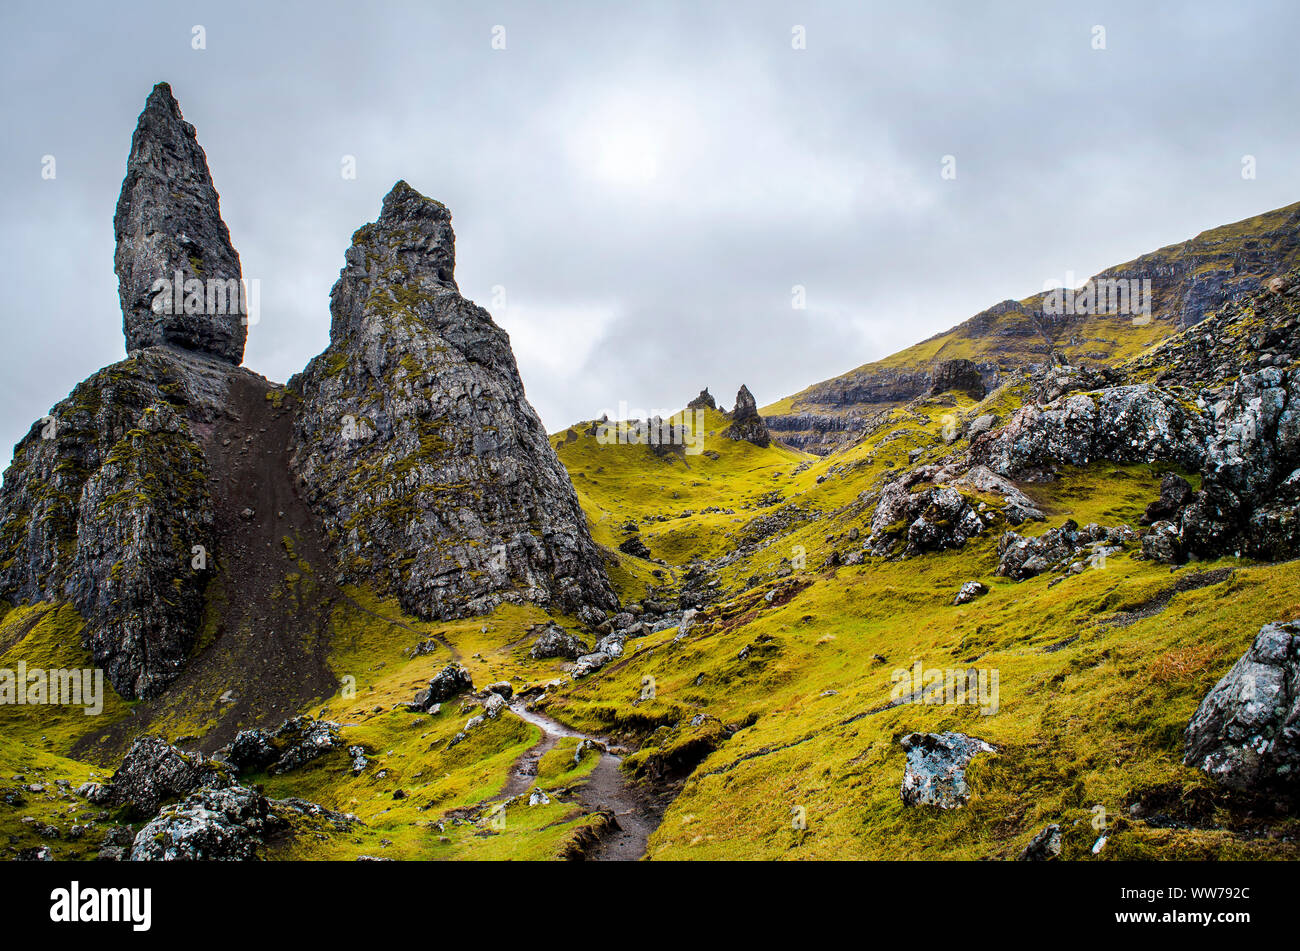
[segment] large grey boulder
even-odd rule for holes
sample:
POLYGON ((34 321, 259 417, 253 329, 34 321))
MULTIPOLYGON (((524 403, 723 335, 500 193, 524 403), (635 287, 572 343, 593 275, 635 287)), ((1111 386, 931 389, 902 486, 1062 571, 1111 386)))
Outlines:
POLYGON ((1241 790, 1295 796, 1300 793, 1300 622, 1268 624, 1261 628, 1250 649, 1228 671, 1202 701, 1185 730, 1185 764, 1200 769, 1225 786, 1241 790))
POLYGON ((471 676, 466 668, 457 662, 446 666, 430 681, 428 686, 417 693, 411 704, 412 709, 428 711, 434 705, 444 702, 461 693, 472 691, 474 687, 471 676))
POLYGON ((258 858, 259 851, 271 837, 286 833, 298 824, 304 824, 319 834, 328 831, 346 831, 357 823, 355 815, 336 812, 300 799, 272 800, 254 789, 242 786, 232 786, 220 789, 202 789, 177 804, 166 807, 136 834, 130 856, 132 861, 244 861, 258 858))
POLYGON ((560 658, 574 659, 588 653, 589 647, 577 636, 552 623, 546 625, 534 643, 529 653, 533 659, 560 658))
POLYGON ((236 366, 242 362, 248 320, 240 308, 241 264, 220 214, 219 199, 193 125, 185 121, 167 83, 156 84, 139 118, 114 219, 117 246, 115 258, 127 351, 163 344, 208 354, 236 366))
POLYGON ((965 777, 965 770, 970 761, 979 753, 996 753, 995 748, 983 740, 950 731, 939 734, 925 733, 913 733, 903 736, 900 742, 908 757, 901 785, 901 796, 905 806, 933 805, 943 809, 957 808, 968 802, 970 793, 965 777))

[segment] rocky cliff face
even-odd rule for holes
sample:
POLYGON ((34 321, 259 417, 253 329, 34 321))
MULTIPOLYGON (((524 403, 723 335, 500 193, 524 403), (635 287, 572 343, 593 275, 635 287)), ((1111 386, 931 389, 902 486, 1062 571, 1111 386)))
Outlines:
POLYGON ((203 609, 204 590, 218 557, 213 535, 214 505, 203 438, 221 415, 232 378, 256 376, 238 368, 245 339, 244 315, 207 313, 206 290, 201 305, 170 313, 154 306, 156 281, 240 278, 239 262, 219 213, 217 196, 193 127, 184 120, 167 84, 157 85, 138 122, 115 219, 117 272, 129 358, 93 374, 37 423, 17 447, 0 492, 0 595, 11 601, 71 601, 86 621, 82 639, 117 691, 125 697, 154 697, 179 674, 193 645, 203 609))
POLYGON ((164 344, 206 354, 236 365, 241 364, 246 336, 246 317, 241 311, 241 264, 220 215, 219 200, 193 126, 185 121, 168 84, 160 83, 152 90, 133 136, 127 169, 113 222, 117 246, 115 258, 127 351, 164 344))
POLYGON ((202 617, 204 592, 220 556, 213 535, 214 503, 206 444, 215 422, 224 416, 228 390, 236 377, 266 382, 239 367, 246 332, 240 315, 156 314, 149 304, 154 278, 172 279, 176 269, 189 276, 226 274, 239 278, 239 264, 217 210, 217 198, 192 126, 184 122, 166 84, 154 88, 139 120, 115 221, 118 240, 116 259, 129 357, 87 378, 35 425, 17 446, 0 491, 0 596, 12 602, 72 602, 86 622, 82 640, 117 692, 128 698, 155 696, 176 678, 189 656, 202 617))
POLYGON ((384 200, 380 219, 356 231, 339 279, 331 293, 331 344, 289 385, 302 396, 293 463, 332 539, 341 580, 374 584, 397 595, 406 609, 425 617, 452 617, 486 611, 504 601, 547 604, 597 620, 617 604, 570 482, 526 396, 507 337, 486 312, 461 296, 454 281, 454 238, 447 208, 400 181, 384 200))

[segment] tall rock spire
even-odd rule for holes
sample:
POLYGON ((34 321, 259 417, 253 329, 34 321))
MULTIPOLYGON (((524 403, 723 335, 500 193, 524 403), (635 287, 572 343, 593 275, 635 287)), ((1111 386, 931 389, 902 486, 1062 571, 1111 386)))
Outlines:
POLYGON ((342 580, 369 584, 398 595, 405 609, 425 617, 456 617, 488 611, 504 601, 554 606, 596 623, 617 603, 575 492, 527 398, 507 336, 486 311, 461 296, 454 281, 454 240, 448 208, 399 181, 385 199, 379 219, 357 230, 331 297, 331 344, 289 386, 301 394, 294 459, 310 501, 332 538, 342 580))
POLYGON ((193 126, 185 121, 167 83, 156 84, 139 118, 114 219, 116 246, 115 261, 127 351, 161 344, 203 353, 235 365, 242 363, 246 332, 240 262, 220 213, 219 200, 193 126))

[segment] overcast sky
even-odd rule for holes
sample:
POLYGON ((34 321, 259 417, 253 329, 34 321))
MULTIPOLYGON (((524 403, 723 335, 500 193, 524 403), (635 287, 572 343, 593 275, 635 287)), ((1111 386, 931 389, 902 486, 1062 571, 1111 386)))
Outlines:
POLYGON ((705 384, 729 406, 742 381, 763 405, 952 326, 995 302, 1039 292, 1048 279, 1087 275, 1217 225, 1300 200, 1296 3, 760 3, 508 3, 75 3, 5 1, 0 20, 4 144, 0 160, 0 253, 4 330, 0 359, 0 456, 81 379, 124 356, 111 224, 136 119, 154 82, 168 80, 205 150, 245 277, 262 282, 262 321, 250 330, 245 365, 282 382, 328 344, 328 296, 354 228, 377 217, 382 197, 399 177, 451 207, 457 236, 457 283, 510 333, 529 397, 551 431, 625 404, 644 411, 679 408, 705 384), (806 310, 792 308, 793 286, 806 287, 806 310), (1256 178, 1242 178, 1242 156, 1255 156, 1256 178), (42 179, 43 156, 55 156, 55 178, 42 179), (956 178, 942 178, 944 156, 955 156, 956 178), (356 179, 343 177, 344 156, 355 156, 356 179), (193 49, 198 24, 207 48, 193 49))

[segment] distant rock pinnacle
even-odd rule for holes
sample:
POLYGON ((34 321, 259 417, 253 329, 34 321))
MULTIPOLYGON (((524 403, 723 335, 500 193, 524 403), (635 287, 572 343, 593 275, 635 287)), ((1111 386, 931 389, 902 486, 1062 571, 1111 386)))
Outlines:
POLYGON ((206 354, 238 366, 242 361, 246 335, 246 318, 240 309, 242 272, 239 259, 220 215, 219 200, 193 126, 185 121, 167 83, 156 84, 139 118, 114 219, 116 246, 115 259, 127 352, 152 346, 167 345, 206 354))
POLYGON ((687 404, 687 409, 708 409, 717 410, 717 405, 715 399, 709 392, 707 387, 702 390, 698 396, 687 404))
POLYGON ((755 399, 746 386, 742 385, 737 394, 735 406, 731 414, 732 422, 724 434, 728 439, 748 441, 760 447, 767 447, 771 441, 771 436, 763 419, 758 412, 755 399))

